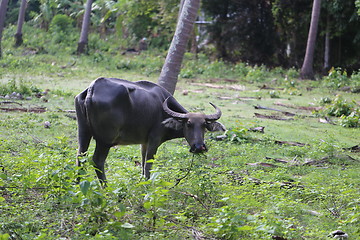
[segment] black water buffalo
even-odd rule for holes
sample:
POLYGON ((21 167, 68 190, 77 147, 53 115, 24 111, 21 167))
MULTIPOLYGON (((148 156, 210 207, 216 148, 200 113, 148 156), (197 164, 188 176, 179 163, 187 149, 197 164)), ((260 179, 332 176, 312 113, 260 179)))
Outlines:
POLYGON ((221 117, 221 112, 219 108, 211 104, 216 110, 216 114, 208 115, 200 113, 190 113, 178 103, 172 95, 162 87, 152 82, 144 81, 132 82, 120 79, 110 78, 98 78, 85 90, 75 97, 75 103, 78 125, 78 138, 79 144, 77 165, 80 166, 79 157, 86 154, 91 138, 95 138, 96 146, 93 158, 93 162, 96 168, 96 174, 102 183, 106 183, 106 179, 104 169, 104 164, 110 148, 115 145, 120 145, 141 144, 142 158, 142 172, 146 178, 150 178, 150 171, 152 163, 146 161, 153 158, 159 146, 164 142, 171 139, 185 137, 190 146, 191 153, 200 153, 208 150, 204 142, 204 135, 205 129, 212 131, 225 130, 224 126, 220 123, 215 121, 221 117))

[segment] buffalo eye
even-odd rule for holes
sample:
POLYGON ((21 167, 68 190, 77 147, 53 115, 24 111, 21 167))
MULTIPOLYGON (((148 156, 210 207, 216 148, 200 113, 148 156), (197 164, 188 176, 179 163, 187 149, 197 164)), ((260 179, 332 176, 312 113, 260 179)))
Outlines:
POLYGON ((186 124, 188 127, 192 127, 193 126, 192 122, 188 121, 187 120, 186 124))

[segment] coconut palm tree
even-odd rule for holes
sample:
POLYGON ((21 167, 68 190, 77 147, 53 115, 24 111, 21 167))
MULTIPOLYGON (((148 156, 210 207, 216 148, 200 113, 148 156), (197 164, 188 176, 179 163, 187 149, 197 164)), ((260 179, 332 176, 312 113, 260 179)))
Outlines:
POLYGON ((194 23, 196 19, 199 7, 200 7, 200 0, 185 0, 182 9, 173 39, 172 40, 168 53, 159 78, 158 83, 166 89, 172 94, 174 93, 183 58, 186 48, 187 43, 191 35, 194 23))
POLYGON ((0 59, 2 56, 2 50, 1 46, 2 36, 3 28, 4 30, 5 17, 8 5, 8 0, 2 0, 0 4, 0 59))
POLYGON ((85 11, 83 19, 82 27, 80 37, 78 44, 77 51, 78 54, 82 54, 85 53, 86 47, 87 49, 88 39, 88 34, 90 22, 91 9, 93 0, 87 0, 85 11))
POLYGON ((22 0, 21 3, 18 18, 17 27, 17 31, 14 37, 15 37, 15 46, 19 46, 23 43, 23 39, 22 36, 23 36, 22 32, 22 28, 24 23, 25 17, 25 13, 27 5, 27 0, 22 0))
POLYGON ((309 31, 305 56, 301 70, 300 75, 301 79, 314 79, 313 64, 315 46, 317 33, 319 19, 321 6, 321 0, 314 0, 313 3, 312 13, 310 27, 309 31))

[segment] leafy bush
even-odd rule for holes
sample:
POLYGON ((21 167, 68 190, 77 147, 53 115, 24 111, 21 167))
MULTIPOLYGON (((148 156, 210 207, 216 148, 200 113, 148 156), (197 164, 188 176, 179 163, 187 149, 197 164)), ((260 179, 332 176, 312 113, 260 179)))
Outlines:
MULTIPOLYGON (((111 48, 112 43, 111 41, 102 39, 99 34, 95 34, 91 33, 92 34, 89 34, 88 44, 89 50, 94 51, 108 52, 111 48)), ((96 54, 96 53, 97 52, 93 53, 96 54)))
POLYGON ((340 68, 331 68, 331 69, 329 72, 328 76, 325 77, 323 81, 324 81, 327 86, 332 88, 334 89, 338 89, 342 87, 347 86, 350 84, 350 79, 347 75, 347 73, 344 69, 344 71, 340 68))
POLYGON ((325 110, 328 115, 338 117, 344 116, 342 115, 348 116, 352 113, 355 107, 355 104, 352 102, 349 103, 345 98, 344 100, 341 96, 337 96, 333 101, 332 104, 328 105, 325 110))
POLYGON ((206 225, 219 237, 222 239, 243 239, 246 237, 250 237, 255 228, 254 226, 249 225, 248 219, 251 218, 247 214, 243 212, 244 210, 240 208, 238 209, 234 209, 228 206, 225 206, 218 209, 216 215, 210 218, 210 223, 206 225))
POLYGON ((59 52, 60 47, 62 51, 71 52, 75 48, 77 39, 78 39, 78 35, 77 32, 72 31, 73 29, 72 23, 72 19, 66 15, 60 14, 56 14, 58 15, 55 15, 50 24, 50 32, 52 36, 51 41, 50 40, 51 45, 49 46, 48 47, 48 51, 53 54, 59 52))
POLYGON ((355 128, 360 127, 360 113, 358 109, 357 111, 355 111, 351 112, 348 116, 344 115, 341 116, 339 121, 341 126, 346 127, 355 128))
POLYGON ((246 77, 250 69, 252 69, 245 63, 241 62, 236 64, 235 65, 233 68, 234 73, 239 77, 246 77))
POLYGON ((325 105, 330 104, 332 101, 333 100, 329 97, 321 97, 321 99, 319 101, 320 105, 324 106, 325 105))
POLYGON ((351 80, 350 78, 352 88, 352 92, 357 93, 359 93, 360 91, 360 72, 358 71, 359 72, 354 72, 351 76, 351 80))
POLYGON ((264 82, 269 76, 269 72, 267 68, 266 70, 266 67, 262 65, 262 66, 259 67, 257 66, 252 67, 248 72, 246 76, 246 80, 247 80, 250 82, 264 82))
POLYGON ((31 86, 27 84, 20 80, 19 82, 13 79, 4 84, 0 84, 0 95, 8 95, 14 93, 18 93, 22 95, 31 95, 35 93, 39 93, 41 90, 38 88, 34 86, 31 86))
POLYGON ((269 92, 270 98, 280 98, 280 95, 278 91, 272 90, 270 91, 269 92))
POLYGON ((54 33, 57 32, 70 32, 68 31, 72 30, 72 20, 69 16, 62 14, 58 14, 54 16, 50 24, 50 31, 54 33))
POLYGON ((360 127, 359 119, 360 117, 360 111, 355 102, 349 102, 345 99, 344 99, 339 95, 333 100, 328 97, 321 98, 319 102, 322 106, 326 106, 325 107, 321 112, 320 110, 320 114, 323 114, 331 116, 339 117, 339 124, 344 127, 348 127, 353 128, 360 127))

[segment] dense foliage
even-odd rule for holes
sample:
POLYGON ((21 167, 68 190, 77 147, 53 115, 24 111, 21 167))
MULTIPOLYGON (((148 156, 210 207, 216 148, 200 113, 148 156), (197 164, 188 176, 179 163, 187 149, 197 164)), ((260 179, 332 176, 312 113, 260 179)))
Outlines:
MULTIPOLYGON (((311 0, 284 1, 280 0, 235 1, 203 0, 197 32, 198 39, 193 38, 191 43, 193 51, 201 51, 210 56, 227 61, 235 62, 240 61, 252 64, 264 64, 270 67, 275 66, 300 68, 304 57, 312 4, 311 0), (193 48, 197 45, 198 49, 193 48)), ((109 0, 100 0, 93 3, 91 20, 92 24, 92 31, 100 33, 102 38, 108 38, 116 32, 118 45, 124 48, 138 48, 139 40, 144 39, 152 48, 167 49, 174 32, 179 9, 180 1, 174 0, 149 1, 138 0, 134 1, 124 0, 115 1, 109 0)), ((322 2, 321 16, 315 54, 315 68, 319 73, 328 71, 332 66, 346 68, 349 73, 359 68, 359 54, 360 41, 359 28, 358 1, 350 1, 334 0, 322 2), (330 41, 328 52, 325 48, 325 41, 326 37, 330 41), (329 66, 324 63, 325 54, 330 60, 329 66)), ((85 1, 31 0, 26 13, 26 19, 29 24, 48 30, 52 20, 57 15, 65 15, 72 19, 73 24, 77 26, 77 30, 73 29, 71 35, 78 36, 84 10, 85 1)), ((9 10, 6 17, 7 25, 16 24, 20 0, 12 0, 9 5, 9 10)))
MULTIPOLYGON (((360 116, 360 72, 334 67, 320 81, 299 81, 297 68, 281 68, 274 65, 296 66, 302 55, 301 45, 310 12, 308 1, 227 1, 228 20, 220 23, 217 16, 209 25, 209 38, 215 42, 205 45, 202 53, 185 55, 175 96, 188 110, 209 112, 213 110, 207 102, 212 102, 221 108, 223 115, 220 120, 228 128, 226 132, 206 135, 209 152, 200 156, 191 155, 183 139, 170 141, 161 146, 155 158, 151 180, 146 180, 140 176, 140 152, 138 146, 112 147, 106 166, 109 185, 105 190, 101 188, 91 165, 91 158, 94 148, 93 143, 81 169, 76 167, 77 133, 73 102, 75 96, 99 76, 156 81, 164 61, 167 46, 176 22, 179 0, 95 1, 92 13, 92 32, 89 37, 89 55, 75 55, 84 2, 78 1, 47 0, 29 1, 23 46, 15 48, 13 42, 18 1, 10 1, 8 24, 3 34, 4 57, 0 61, 0 239, 240 239, 328 239, 335 230, 342 230, 352 239, 358 238, 360 221, 359 184, 360 156, 359 152, 360 116), (216 44, 220 44, 210 33, 218 30, 226 35, 225 58, 216 44), (146 37, 150 47, 148 51, 134 52, 125 49, 137 48, 138 41, 146 37), (274 41, 253 43, 241 34, 257 37, 274 36, 274 41), (242 16, 253 22, 252 17, 266 20, 253 29, 242 16), (235 34, 229 34, 230 24, 241 20, 245 28, 233 29, 235 34), (221 59, 209 60, 213 54, 220 54, 221 59), (257 51, 261 56, 254 56, 248 51, 257 51), (286 53, 288 43, 291 47, 290 55, 286 53), (236 43, 236 39, 242 40, 243 46, 236 43), (236 11, 235 6, 242 6, 241 11, 236 11), (81 182, 75 182, 80 173, 81 182), (237 44, 233 50, 229 44, 237 44), (273 68, 260 64, 265 62, 273 68), (246 9, 255 11, 252 15, 246 9)), ((355 8, 347 1, 325 1, 323 8, 332 2, 332 27, 338 31, 331 39, 342 39, 336 47, 355 49, 357 38, 349 45, 343 34, 355 33, 356 18, 353 14, 351 23, 335 9, 355 13, 355 8)), ((345 51, 339 62, 347 66, 356 66, 356 52, 345 51)), ((211 4, 218 1, 203 1, 205 19, 213 17, 209 12, 216 12, 211 4)))
MULTIPOLYGON (((110 40, 96 38, 93 44, 108 47, 103 51, 93 49, 90 55, 77 56, 66 50, 56 56, 45 52, 55 52, 59 45, 51 40, 51 34, 27 28, 27 34, 41 34, 44 38, 32 38, 32 42, 41 41, 46 42, 44 51, 36 54, 27 49, 11 47, 11 40, 6 41, 6 58, 0 59, 0 103, 0 222, 0 239, 186 239, 197 238, 220 239, 327 239, 330 232, 340 229, 353 238, 359 235, 359 154, 358 150, 359 120, 359 74, 353 73, 350 80, 342 69, 335 69, 323 80, 315 82, 299 81, 296 69, 275 68, 271 70, 263 66, 252 66, 243 63, 229 64, 222 61, 210 62, 205 55, 186 54, 176 97, 188 110, 211 112, 210 101, 220 106, 224 114, 220 121, 228 128, 228 132, 206 135, 209 152, 202 156, 192 156, 183 140, 176 140, 165 143, 155 157, 151 180, 147 181, 140 176, 140 152, 138 146, 116 147, 111 150, 106 167, 110 187, 101 189, 89 162, 95 145, 91 145, 84 169, 75 168, 77 142, 73 108, 73 97, 98 76, 118 77, 133 80, 145 79, 154 80, 159 75, 164 57, 156 51, 143 52, 139 55, 120 55, 110 40), (254 109, 258 105, 279 109, 277 111, 254 109), (266 115, 259 111, 266 111, 270 119, 257 118, 255 113, 266 115), (265 133, 251 131, 257 127, 265 127, 265 133), (74 182, 79 173, 83 176, 79 184, 74 182)), ((13 29, 9 27, 4 34, 11 37, 13 29)))
POLYGON ((210 33, 210 40, 215 44, 218 57, 225 60, 249 62, 255 64, 275 64, 273 58, 275 55, 277 38, 272 15, 272 8, 270 2, 261 0, 257 1, 233 1, 229 0, 225 1, 219 0, 215 1, 211 0, 205 0, 203 3, 203 8, 207 15, 214 19, 208 28, 210 33))

